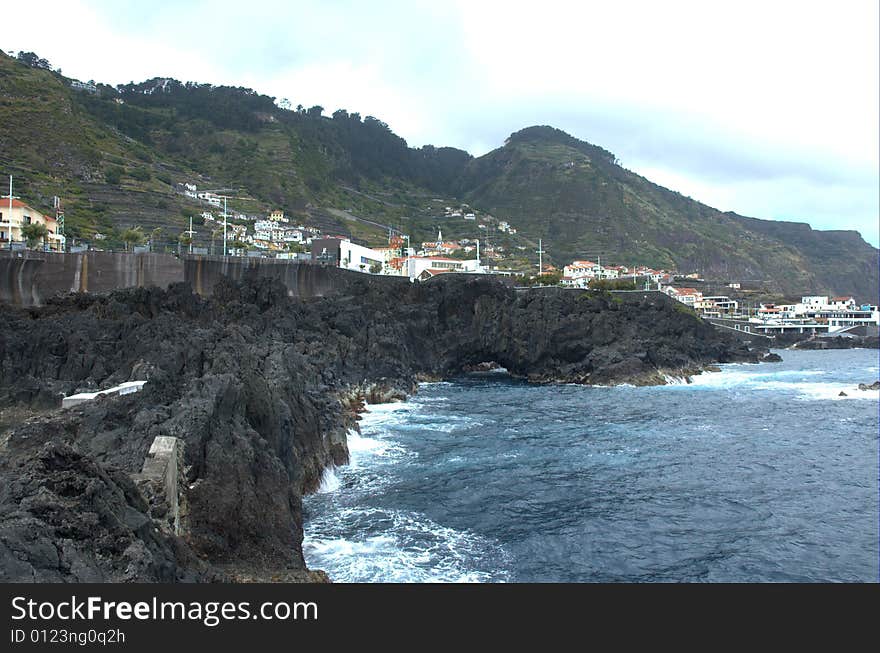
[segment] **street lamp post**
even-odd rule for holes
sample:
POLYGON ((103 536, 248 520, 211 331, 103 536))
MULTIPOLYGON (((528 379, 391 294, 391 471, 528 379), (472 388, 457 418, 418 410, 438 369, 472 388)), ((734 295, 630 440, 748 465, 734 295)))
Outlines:
POLYGON ((9 194, 2 198, 8 198, 9 202, 9 216, 7 221, 9 225, 9 249, 12 250, 13 239, 12 228, 12 222, 13 200, 19 198, 13 195, 13 176, 9 175, 9 194))

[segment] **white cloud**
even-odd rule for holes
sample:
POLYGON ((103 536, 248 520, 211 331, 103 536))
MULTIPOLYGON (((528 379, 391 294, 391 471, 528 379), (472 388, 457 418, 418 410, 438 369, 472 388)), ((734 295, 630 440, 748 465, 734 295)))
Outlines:
POLYGON ((454 145, 479 154, 499 145, 510 132, 531 124, 552 124, 613 151, 630 167, 657 172, 657 181, 727 209, 762 217, 797 217, 822 227, 857 228, 875 245, 880 173, 880 59, 878 55, 880 12, 876 0, 740 2, 720 4, 694 0, 597 2, 456 0, 445 2, 252 2, 214 1, 119 3, 106 0, 68 0, 64 2, 16 3, 6 15, 16 27, 4 36, 3 49, 33 49, 73 76, 117 83, 157 76, 240 85, 306 105, 320 104, 330 112, 338 108, 378 116, 412 144, 454 145))

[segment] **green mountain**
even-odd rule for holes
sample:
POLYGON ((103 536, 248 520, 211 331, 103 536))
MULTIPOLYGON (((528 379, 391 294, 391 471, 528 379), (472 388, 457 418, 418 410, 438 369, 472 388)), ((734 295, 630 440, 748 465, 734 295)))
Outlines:
POLYGON ((789 294, 808 291, 845 292, 872 299, 878 295, 878 251, 865 242, 856 231, 816 231, 807 224, 760 220, 722 212, 657 185, 617 164, 614 154, 550 127, 529 127, 510 136, 504 146, 468 163, 456 189, 470 202, 494 213, 506 215, 528 236, 544 239, 559 260, 598 255, 623 264, 634 262, 699 274, 707 278, 753 281, 775 279, 776 289, 789 294))
MULTIPOLYGON (((36 57, 13 59, 0 53, 0 172, 16 175, 16 193, 37 206, 50 206, 53 194, 64 197, 69 236, 88 239, 103 233, 109 245, 118 245, 122 230, 136 225, 148 232, 158 228, 170 244, 202 208, 178 192, 181 182, 196 183, 200 189, 229 188, 230 208, 255 215, 277 207, 309 224, 373 244, 383 243, 389 226, 410 234, 413 243, 433 239, 439 227, 447 238, 483 237, 507 250, 501 267, 534 267, 537 240, 542 238, 548 260, 560 266, 575 258, 602 256, 603 262, 673 268, 720 281, 740 281, 783 294, 826 292, 876 300, 880 278, 878 252, 853 231, 817 231, 805 224, 759 220, 717 210, 659 186, 619 166, 613 154, 551 127, 531 127, 511 135, 503 146, 477 159, 455 148, 431 147, 411 148, 382 121, 341 110, 324 117, 322 107, 281 108, 273 99, 249 89, 185 83, 163 77, 115 88, 98 84, 95 93, 73 89, 69 80, 36 57), (476 222, 443 216, 445 207, 466 203, 478 214, 476 222), (519 229, 516 235, 496 233, 488 214, 519 229)), ((210 228, 196 225, 196 242, 203 245, 211 239, 210 228)))

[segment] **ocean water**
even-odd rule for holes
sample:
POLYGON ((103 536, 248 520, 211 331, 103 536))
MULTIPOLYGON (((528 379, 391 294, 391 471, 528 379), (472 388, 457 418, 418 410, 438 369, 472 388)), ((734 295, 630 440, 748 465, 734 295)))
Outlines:
POLYGON ((306 499, 305 554, 309 567, 325 569, 336 582, 427 582, 878 581, 878 410, 880 395, 855 389, 880 378, 877 350, 781 351, 784 363, 722 366, 722 371, 696 376, 693 383, 648 388, 526 384, 498 373, 466 376, 453 382, 427 384, 407 403, 371 406, 361 422, 362 434, 349 438, 353 464, 326 472, 320 492, 306 499))

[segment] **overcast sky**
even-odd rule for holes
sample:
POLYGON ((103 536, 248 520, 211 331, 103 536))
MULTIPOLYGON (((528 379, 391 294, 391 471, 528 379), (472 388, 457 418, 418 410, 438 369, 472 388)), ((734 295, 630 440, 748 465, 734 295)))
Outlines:
POLYGON ((399 1, 174 0, 170 1, 67 0, 18 2, 6 8, 0 46, 4 51, 33 50, 70 76, 115 84, 161 76, 195 81, 240 85, 308 107, 319 103, 328 114, 340 107, 382 119, 411 145, 453 145, 479 155, 501 145, 509 133, 533 124, 550 124, 614 152, 624 166, 654 181, 720 209, 763 218, 805 221, 820 229, 857 229, 872 245, 879 245, 880 124, 880 18, 877 0, 795 0, 559 2, 555 0, 494 2, 475 0, 399 1))

